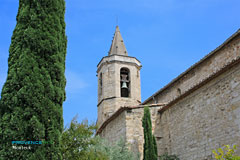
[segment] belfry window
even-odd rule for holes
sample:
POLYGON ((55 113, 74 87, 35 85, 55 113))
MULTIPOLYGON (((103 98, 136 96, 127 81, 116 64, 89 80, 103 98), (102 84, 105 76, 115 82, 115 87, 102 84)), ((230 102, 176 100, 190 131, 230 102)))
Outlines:
POLYGON ((102 73, 100 73, 99 80, 99 94, 102 95, 102 73))
POLYGON ((121 68, 120 73, 120 83, 121 93, 121 97, 129 97, 130 95, 130 80, 129 73, 129 69, 125 68, 121 68))

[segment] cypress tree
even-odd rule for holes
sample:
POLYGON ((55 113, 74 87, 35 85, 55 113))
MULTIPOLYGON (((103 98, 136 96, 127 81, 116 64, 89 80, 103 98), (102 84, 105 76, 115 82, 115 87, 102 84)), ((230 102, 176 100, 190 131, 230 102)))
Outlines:
MULTIPOLYGON (((154 153, 156 156, 157 157, 158 155, 157 148, 156 139, 154 135, 153 134, 153 139, 154 149, 154 153)), ((156 158, 156 159, 157 159, 157 158, 156 158)))
POLYGON ((142 120, 142 124, 144 131, 144 151, 143 160, 157 160, 157 147, 156 143, 155 138, 152 134, 152 130, 151 117, 149 107, 144 107, 144 115, 142 120))
POLYGON ((57 160, 62 159, 60 151, 60 138, 63 130, 62 105, 65 98, 65 86, 66 82, 64 74, 65 70, 65 61, 67 40, 65 33, 65 23, 64 19, 65 9, 65 0, 19 0, 19 5, 17 17, 17 23, 14 29, 9 50, 8 67, 8 72, 7 79, 2 89, 0 103, 0 159, 48 159, 57 160), (30 148, 13 149, 12 141, 44 141, 48 143, 39 145, 35 144, 14 145, 17 147, 32 147, 30 148))

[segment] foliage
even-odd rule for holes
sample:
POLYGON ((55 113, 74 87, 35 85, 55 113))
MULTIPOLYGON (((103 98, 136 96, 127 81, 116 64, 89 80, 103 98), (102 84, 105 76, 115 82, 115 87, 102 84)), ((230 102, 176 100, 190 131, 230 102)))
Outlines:
POLYGON ((234 155, 237 148, 236 149, 236 145, 234 145, 232 149, 231 149, 229 145, 224 145, 224 149, 220 148, 217 149, 217 151, 215 150, 212 151, 214 155, 216 160, 240 160, 240 156, 234 155))
POLYGON ((155 138, 152 134, 152 130, 151 117, 149 107, 144 107, 144 115, 142 120, 142 124, 144 131, 144 155, 143 159, 146 160, 157 160, 157 147, 155 138))
POLYGON ((89 153, 88 152, 90 146, 96 144, 96 141, 93 136, 95 132, 96 128, 96 126, 92 124, 90 125, 89 125, 87 120, 83 121, 80 123, 77 122, 77 116, 75 116, 71 122, 70 126, 69 128, 65 128, 64 132, 62 133, 61 144, 61 150, 63 158, 64 159, 72 160, 79 159, 83 159, 87 157, 89 153))
POLYGON ((158 156, 157 147, 156 139, 154 135, 153 134, 153 138, 154 152, 156 156, 158 156))
POLYGON ((20 0, 17 17, 17 23, 12 35, 8 61, 8 72, 7 79, 2 89, 0 103, 0 159, 57 159, 61 159, 60 146, 60 137, 63 129, 62 106, 65 96, 65 86, 66 82, 64 74, 65 70, 65 60, 67 39, 66 41, 64 16, 65 12, 65 4, 64 0, 31 0, 33 1, 20 0), (38 140, 51 141, 55 144, 39 145, 31 145, 31 150, 17 150, 12 148, 11 141, 36 141, 38 140))
POLYGON ((159 160, 181 160, 175 155, 168 155, 168 153, 163 153, 165 154, 161 155, 159 160))
POLYGON ((134 155, 130 152, 126 146, 124 141, 122 140, 121 140, 115 144, 111 144, 105 140, 104 140, 98 136, 94 136, 96 128, 96 126, 92 124, 89 125, 87 120, 83 121, 80 123, 77 122, 77 117, 73 117, 75 118, 71 121, 70 127, 65 129, 62 135, 61 144, 61 149, 62 155, 64 160, 117 160, 115 159, 122 160, 135 160, 137 159, 136 155, 134 155))
POLYGON ((97 152, 95 151, 97 151, 103 154, 101 155, 105 155, 107 156, 107 160, 139 160, 140 155, 138 154, 134 154, 131 152, 129 150, 126 145, 125 141, 122 139, 121 139, 115 143, 117 144, 112 144, 105 140, 98 137, 99 139, 98 143, 96 145, 92 146, 91 151, 97 152))

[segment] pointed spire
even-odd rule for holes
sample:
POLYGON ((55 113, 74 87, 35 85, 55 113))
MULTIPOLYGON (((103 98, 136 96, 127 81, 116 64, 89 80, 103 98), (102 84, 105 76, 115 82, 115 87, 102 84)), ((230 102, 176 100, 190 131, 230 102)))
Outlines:
POLYGON ((122 35, 121 37, 120 31, 118 26, 116 26, 116 28, 113 40, 111 45, 110 50, 108 55, 110 56, 111 55, 121 55, 128 56, 128 54, 125 46, 123 40, 122 35))

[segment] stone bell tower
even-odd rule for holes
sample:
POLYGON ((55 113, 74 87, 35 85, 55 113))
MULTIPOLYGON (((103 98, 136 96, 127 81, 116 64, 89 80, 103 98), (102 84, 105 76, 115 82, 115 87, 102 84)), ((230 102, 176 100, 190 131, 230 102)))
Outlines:
POLYGON ((103 57, 97 66, 98 86, 98 119, 97 123, 99 126, 110 116, 117 111, 120 107, 129 106, 135 106, 141 103, 141 96, 140 77, 140 73, 141 65, 140 61, 133 57, 129 57, 125 46, 118 26, 117 25, 108 56, 103 57))

